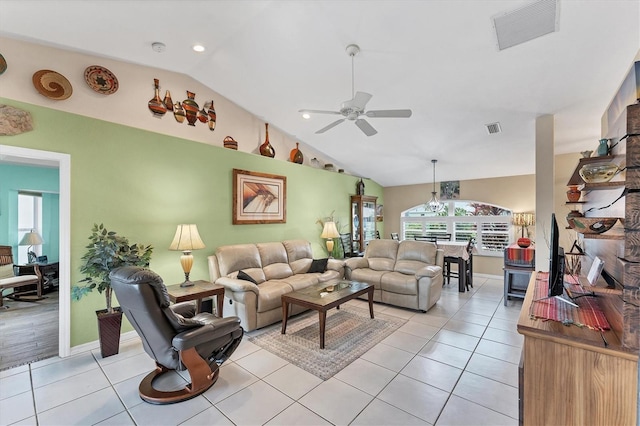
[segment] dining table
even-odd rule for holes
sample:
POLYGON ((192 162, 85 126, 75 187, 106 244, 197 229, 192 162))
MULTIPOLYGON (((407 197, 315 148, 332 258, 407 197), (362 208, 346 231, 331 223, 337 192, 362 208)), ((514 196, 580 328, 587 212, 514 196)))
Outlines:
POLYGON ((442 249, 444 253, 444 257, 455 258, 457 260, 459 275, 458 273, 459 292, 465 292, 468 285, 472 287, 472 254, 467 250, 468 242, 466 241, 451 241, 437 240, 436 243, 438 249, 442 249), (467 282, 467 275, 463 272, 467 270, 467 264, 468 264, 470 273, 468 278, 469 282, 467 282))

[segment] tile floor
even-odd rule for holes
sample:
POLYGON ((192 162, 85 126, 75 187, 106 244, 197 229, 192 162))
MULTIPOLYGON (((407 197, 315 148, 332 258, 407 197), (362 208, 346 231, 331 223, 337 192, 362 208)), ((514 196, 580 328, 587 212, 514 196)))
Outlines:
MULTIPOLYGON (((375 311, 409 319, 405 325, 329 380, 324 381, 244 340, 228 362, 223 365, 218 382, 204 394, 180 404, 159 406, 142 402, 137 393, 138 382, 154 367, 154 363, 144 352, 138 338, 123 342, 118 355, 102 359, 97 350, 62 359, 57 357, 0 372, 0 425, 317 425, 518 425, 518 365, 523 339, 515 329, 522 301, 510 301, 508 308, 503 305, 503 280, 498 278, 475 277, 473 291, 459 294, 456 281, 445 287, 439 303, 425 314, 378 304, 374 306, 375 311)), ((178 374, 168 380, 184 381, 178 374)), ((348 303, 367 303, 359 300, 348 303)))

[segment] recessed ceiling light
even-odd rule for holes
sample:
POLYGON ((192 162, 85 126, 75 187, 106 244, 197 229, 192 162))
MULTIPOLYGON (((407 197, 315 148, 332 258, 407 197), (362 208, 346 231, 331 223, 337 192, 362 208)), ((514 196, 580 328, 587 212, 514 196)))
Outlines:
POLYGON ((203 52, 205 51, 205 47, 203 45, 197 44, 193 46, 193 50, 196 52, 203 52))
POLYGON ((310 114, 307 112, 303 112, 302 115, 303 118, 306 119, 310 119, 310 114))

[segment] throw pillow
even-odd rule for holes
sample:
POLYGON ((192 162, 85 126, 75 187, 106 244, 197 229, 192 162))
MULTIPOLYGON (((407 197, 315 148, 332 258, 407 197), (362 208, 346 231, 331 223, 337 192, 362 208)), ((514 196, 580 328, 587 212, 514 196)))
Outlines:
POLYGON ((249 275, 243 271, 241 269, 238 273, 237 278, 243 280, 249 281, 257 285, 258 284, 255 279, 254 279, 249 275))
POLYGON ((0 266, 0 279, 10 278, 14 277, 13 265, 11 264, 6 264, 8 265, 4 265, 0 266))
POLYGON ((315 259, 313 260, 309 269, 306 273, 321 273, 325 272, 327 268, 328 258, 323 258, 325 259, 315 259))

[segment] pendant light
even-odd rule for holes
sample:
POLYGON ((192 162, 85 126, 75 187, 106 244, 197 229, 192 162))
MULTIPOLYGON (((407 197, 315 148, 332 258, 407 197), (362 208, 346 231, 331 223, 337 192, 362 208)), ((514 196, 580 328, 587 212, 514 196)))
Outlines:
POLYGON ((444 209, 444 204, 440 202, 437 196, 436 189, 436 174, 435 170, 437 161, 436 159, 432 159, 431 161, 433 165, 433 189, 431 198, 425 205, 426 210, 436 213, 442 212, 444 209))

